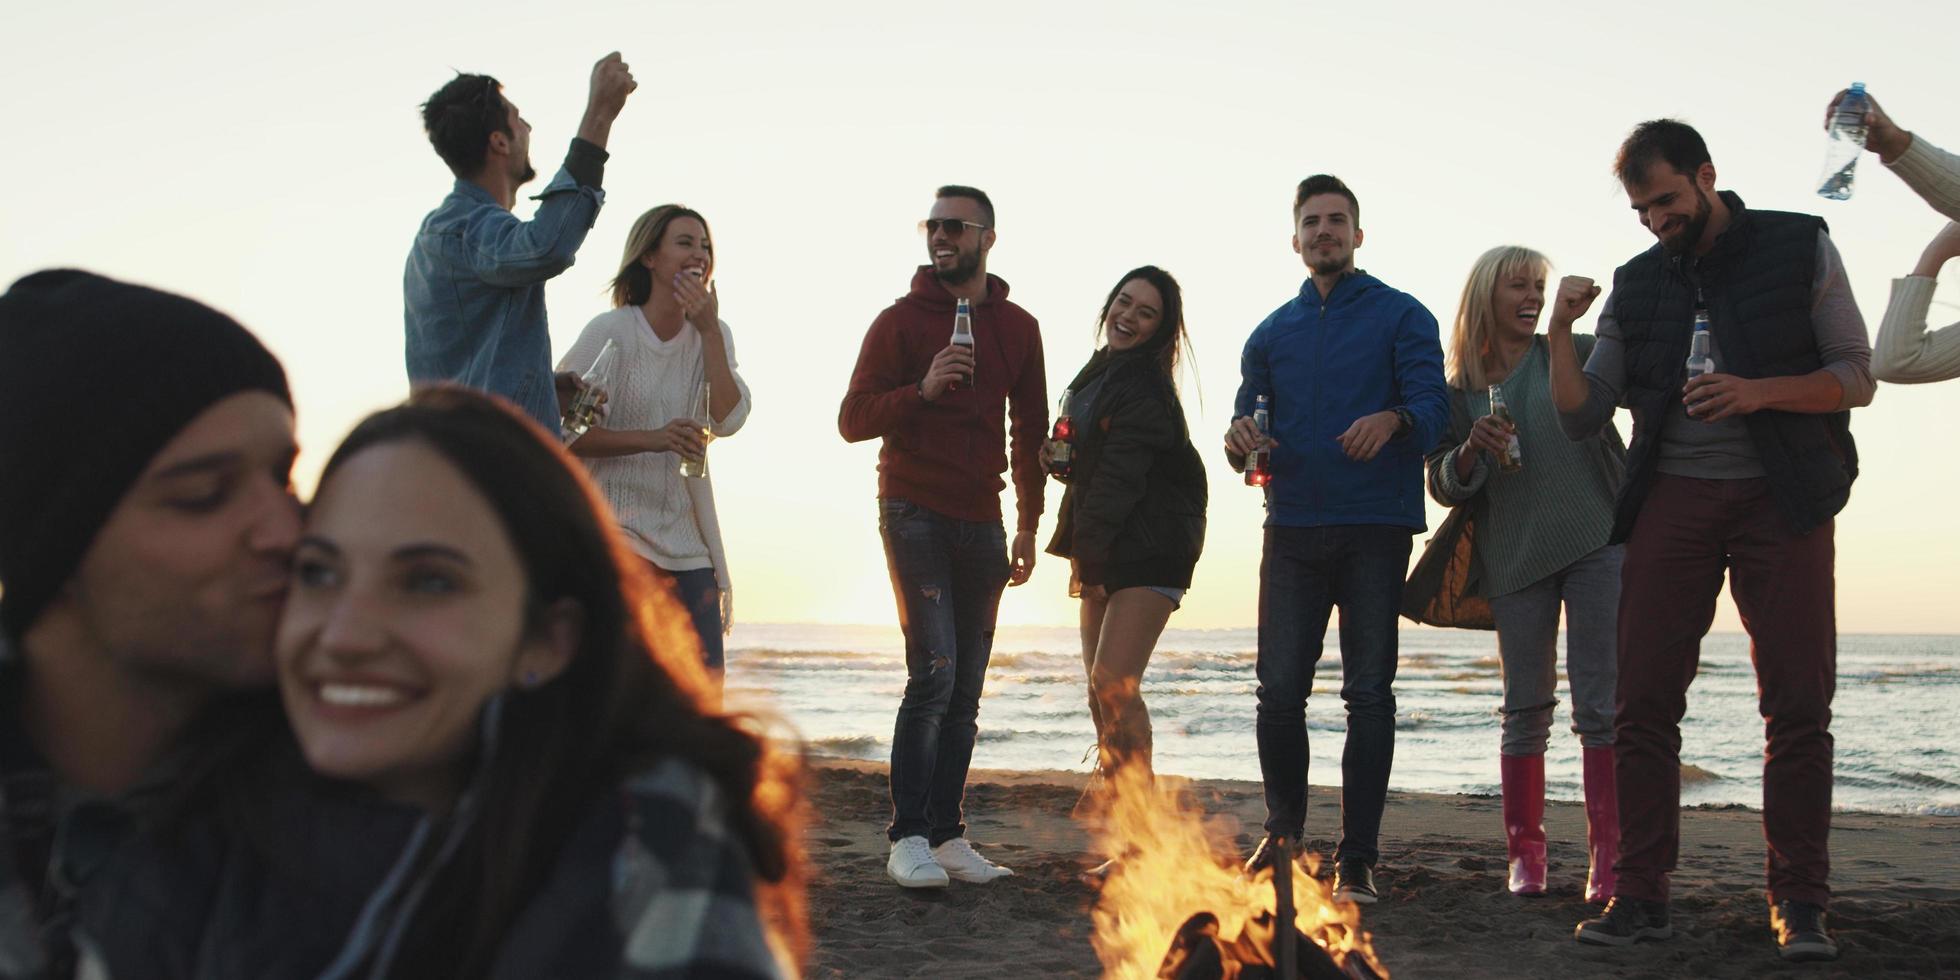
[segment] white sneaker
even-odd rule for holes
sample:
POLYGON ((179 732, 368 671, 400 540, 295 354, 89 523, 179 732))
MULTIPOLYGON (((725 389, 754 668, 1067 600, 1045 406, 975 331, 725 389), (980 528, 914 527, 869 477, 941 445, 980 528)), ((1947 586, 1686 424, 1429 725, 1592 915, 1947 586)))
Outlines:
POLYGON ((922 836, 911 836, 892 843, 887 868, 888 876, 900 886, 910 888, 943 888, 949 885, 948 872, 938 864, 926 838, 922 836))
POLYGON ((932 850, 932 856, 946 874, 965 882, 983 883, 1014 874, 1010 869, 992 862, 980 855, 964 837, 950 839, 932 850))

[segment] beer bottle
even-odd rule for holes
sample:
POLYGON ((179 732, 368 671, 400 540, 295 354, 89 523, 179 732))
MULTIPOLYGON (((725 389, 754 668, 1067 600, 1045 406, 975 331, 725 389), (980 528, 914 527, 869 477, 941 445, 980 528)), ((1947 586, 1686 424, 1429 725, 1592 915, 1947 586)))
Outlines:
POLYGON ((1501 386, 1491 385, 1488 389, 1491 415, 1502 423, 1508 435, 1506 448, 1500 459, 1500 469, 1505 472, 1514 472, 1523 469, 1521 444, 1516 428, 1516 424, 1503 397, 1501 386))
POLYGON ((1049 472, 1064 481, 1070 476, 1072 457, 1072 446, 1073 426, 1070 411, 1071 392, 1065 388, 1062 394, 1052 432, 1053 446, 1050 451, 1049 472))
POLYGON ((562 419, 563 439, 568 445, 578 439, 598 421, 598 409, 601 397, 610 383, 611 374, 618 355, 618 346, 616 340, 608 338, 592 365, 581 376, 583 385, 574 402, 565 412, 562 419))
POLYGON ((682 455, 679 468, 683 477, 699 479, 707 476, 707 466, 705 458, 706 445, 712 434, 710 425, 711 385, 705 378, 697 387, 687 418, 698 426, 703 439, 702 456, 692 458, 682 455))
POLYGON ((1698 304, 1694 312, 1694 323, 1690 352, 1686 362, 1686 380, 1715 372, 1715 366, 1712 356, 1712 351, 1709 316, 1705 306, 1698 304))
MULTIPOLYGON (((1271 450, 1262 442, 1261 446, 1248 455, 1244 472, 1245 485, 1265 488, 1271 481, 1270 459, 1271 450)), ((1257 397, 1253 417, 1254 423, 1263 440, 1270 434, 1269 400, 1267 395, 1262 394, 1257 397)))
MULTIPOLYGON (((974 352, 974 341, 972 329, 972 319, 969 299, 958 298, 955 319, 951 340, 951 344, 965 347, 970 354, 974 352)), ((974 371, 969 369, 958 384, 972 386, 974 379, 974 371)))

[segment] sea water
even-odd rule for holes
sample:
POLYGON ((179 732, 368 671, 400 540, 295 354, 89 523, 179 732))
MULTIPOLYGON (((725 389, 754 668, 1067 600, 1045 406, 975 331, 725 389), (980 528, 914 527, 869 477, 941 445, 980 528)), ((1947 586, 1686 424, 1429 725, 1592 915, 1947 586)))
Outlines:
MULTIPOLYGON (((1841 636, 1833 724, 1836 780, 1832 801, 1840 809, 1960 816, 1960 636, 1841 636)), ((905 680, 903 638, 895 626, 743 625, 729 639, 727 685, 733 705, 768 709, 802 737, 813 754, 885 761, 905 680)), ((1487 795, 1498 791, 1500 677, 1494 633, 1410 628, 1401 632, 1394 789, 1487 795)), ((1154 731, 1155 764, 1163 772, 1201 778, 1259 779, 1254 723, 1255 631, 1169 629, 1157 645, 1142 685, 1154 731)), ((1093 742, 1077 631, 1071 628, 1002 628, 995 639, 980 715, 975 767, 1087 771, 1093 742)), ((1683 726, 1683 804, 1760 804, 1763 733, 1746 635, 1714 633, 1703 642, 1700 673, 1690 692, 1683 726)), ((1313 783, 1338 786, 1345 721, 1340 697, 1341 667, 1335 630, 1330 630, 1307 710, 1313 783)), ((1579 742, 1572 733, 1561 648, 1560 698, 1547 757, 1547 795, 1568 801, 1581 798, 1579 742)))

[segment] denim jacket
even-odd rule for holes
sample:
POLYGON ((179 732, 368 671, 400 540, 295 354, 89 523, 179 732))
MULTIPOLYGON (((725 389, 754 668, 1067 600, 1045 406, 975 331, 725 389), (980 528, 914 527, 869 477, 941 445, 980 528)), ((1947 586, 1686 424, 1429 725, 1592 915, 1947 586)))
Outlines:
POLYGON ((543 284, 570 267, 602 204, 603 190, 578 183, 563 167, 535 199, 541 201, 533 220, 522 221, 475 184, 462 180, 421 225, 406 263, 404 279, 407 372, 411 383, 452 380, 509 399, 554 434, 559 432, 559 410, 556 399, 543 284))

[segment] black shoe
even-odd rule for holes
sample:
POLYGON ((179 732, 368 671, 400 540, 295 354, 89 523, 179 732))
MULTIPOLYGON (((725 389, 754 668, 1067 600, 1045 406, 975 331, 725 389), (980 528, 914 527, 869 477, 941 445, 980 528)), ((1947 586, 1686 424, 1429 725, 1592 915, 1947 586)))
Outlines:
POLYGON ((1371 865, 1361 858, 1341 859, 1337 864, 1333 886, 1333 896, 1336 901, 1346 901, 1358 904, 1374 904, 1379 900, 1371 865))
POLYGON ((1785 900, 1777 903, 1771 907, 1770 923, 1777 940, 1779 956, 1786 961, 1801 962, 1835 960, 1838 956, 1838 946, 1828 932, 1824 921, 1825 911, 1821 906, 1801 901, 1785 900))
MULTIPOLYGON (((1274 863, 1277 851, 1276 835, 1269 834, 1260 841, 1251 856, 1244 865, 1243 872, 1248 878, 1260 871, 1271 867, 1274 863)), ((1288 837, 1297 852, 1298 844, 1298 836, 1288 837)))
POLYGON ((1615 896, 1611 900, 1601 916, 1581 922, 1575 929, 1575 940, 1586 944, 1616 946, 1630 945, 1642 939, 1668 939, 1672 934, 1667 905, 1663 903, 1615 896))

